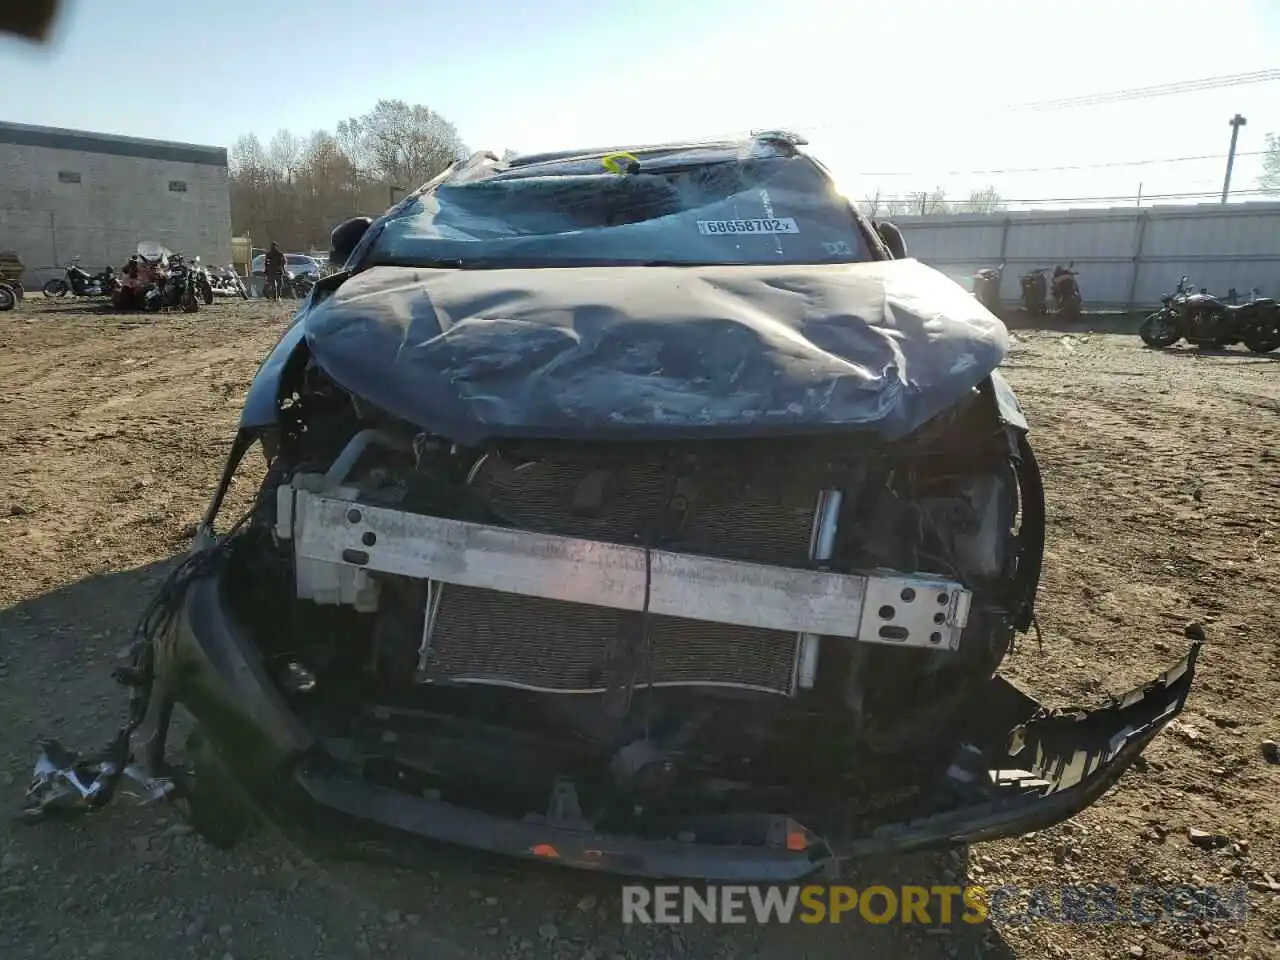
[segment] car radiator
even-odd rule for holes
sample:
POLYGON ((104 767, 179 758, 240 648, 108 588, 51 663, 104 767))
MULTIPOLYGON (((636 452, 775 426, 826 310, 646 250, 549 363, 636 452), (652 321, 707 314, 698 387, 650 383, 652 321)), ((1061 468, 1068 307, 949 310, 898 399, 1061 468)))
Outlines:
MULTIPOLYGON (((642 617, 637 612, 433 582, 419 671, 421 682, 488 684, 559 693, 595 693, 609 688, 612 657, 630 641, 649 655, 632 662, 635 686, 723 686, 787 695, 795 692, 801 638, 797 633, 653 615, 648 617, 647 639, 641 637, 642 617)), ((820 492, 811 484, 781 482, 772 489, 749 486, 725 470, 672 481, 660 465, 641 462, 611 467, 578 463, 539 462, 514 465, 489 457, 473 471, 471 484, 496 516, 519 529, 638 545, 646 543, 646 529, 657 523, 660 530, 649 538, 650 546, 715 557, 805 567, 811 555, 820 492)))

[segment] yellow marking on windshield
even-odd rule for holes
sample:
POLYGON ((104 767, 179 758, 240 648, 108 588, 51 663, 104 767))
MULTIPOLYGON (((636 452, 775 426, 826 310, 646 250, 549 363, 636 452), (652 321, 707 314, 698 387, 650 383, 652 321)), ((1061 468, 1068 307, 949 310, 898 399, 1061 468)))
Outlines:
POLYGON ((615 152, 602 157, 602 165, 610 172, 617 175, 622 175, 628 172, 632 165, 637 168, 640 162, 637 157, 628 152, 615 152), (625 168, 620 161, 629 161, 625 168))

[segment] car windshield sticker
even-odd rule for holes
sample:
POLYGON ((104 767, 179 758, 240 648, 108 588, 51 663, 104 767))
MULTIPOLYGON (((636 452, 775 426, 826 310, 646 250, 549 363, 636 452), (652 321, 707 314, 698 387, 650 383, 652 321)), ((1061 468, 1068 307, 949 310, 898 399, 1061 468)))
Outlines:
POLYGON ((727 220, 697 220, 699 233, 706 235, 731 235, 754 234, 766 235, 781 234, 796 234, 800 232, 797 222, 794 218, 786 217, 782 218, 762 218, 727 220))
POLYGON ((618 175, 639 173, 640 162, 633 154, 626 152, 615 152, 602 157, 602 164, 609 172, 618 175))

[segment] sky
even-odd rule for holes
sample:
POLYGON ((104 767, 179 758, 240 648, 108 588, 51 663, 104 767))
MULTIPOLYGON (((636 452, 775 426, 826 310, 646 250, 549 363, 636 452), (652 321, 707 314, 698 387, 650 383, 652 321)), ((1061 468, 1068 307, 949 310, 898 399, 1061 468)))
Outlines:
POLYGON ((1244 114, 1232 184, 1240 199, 1253 199, 1266 132, 1280 133, 1280 81, 1068 109, 1026 109, 1029 103, 1280 67, 1280 0, 1077 0, 1063 6, 999 0, 895 0, 881 4, 855 0, 525 0, 518 4, 327 0, 269 4, 236 0, 184 5, 182 40, 164 38, 173 16, 142 0, 69 0, 53 44, 46 48, 0 39, 0 119, 225 146, 251 131, 266 141, 281 127, 303 136, 369 110, 380 97, 426 104, 453 122, 469 148, 522 151, 635 144, 775 128, 800 131, 849 196, 892 195, 940 187, 952 198, 989 185, 1012 201, 1221 191, 1232 115, 1244 114), (1173 163, 1143 162, 1206 155, 1208 159, 1173 163))

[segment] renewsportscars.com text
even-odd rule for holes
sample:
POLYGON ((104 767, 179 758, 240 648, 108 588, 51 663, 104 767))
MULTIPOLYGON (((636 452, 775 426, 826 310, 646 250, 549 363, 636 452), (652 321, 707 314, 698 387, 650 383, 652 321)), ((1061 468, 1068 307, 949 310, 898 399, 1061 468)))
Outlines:
POLYGON ((1123 889, 1107 885, 1041 887, 1036 888, 967 886, 869 886, 861 889, 844 885, 772 886, 658 886, 626 885, 622 887, 622 921, 627 924, 785 924, 795 922, 814 924, 849 922, 922 924, 981 923, 991 920, 1005 923, 1050 922, 1069 924, 1130 923, 1199 923, 1242 920, 1248 906, 1245 887, 1137 887, 1123 889))

